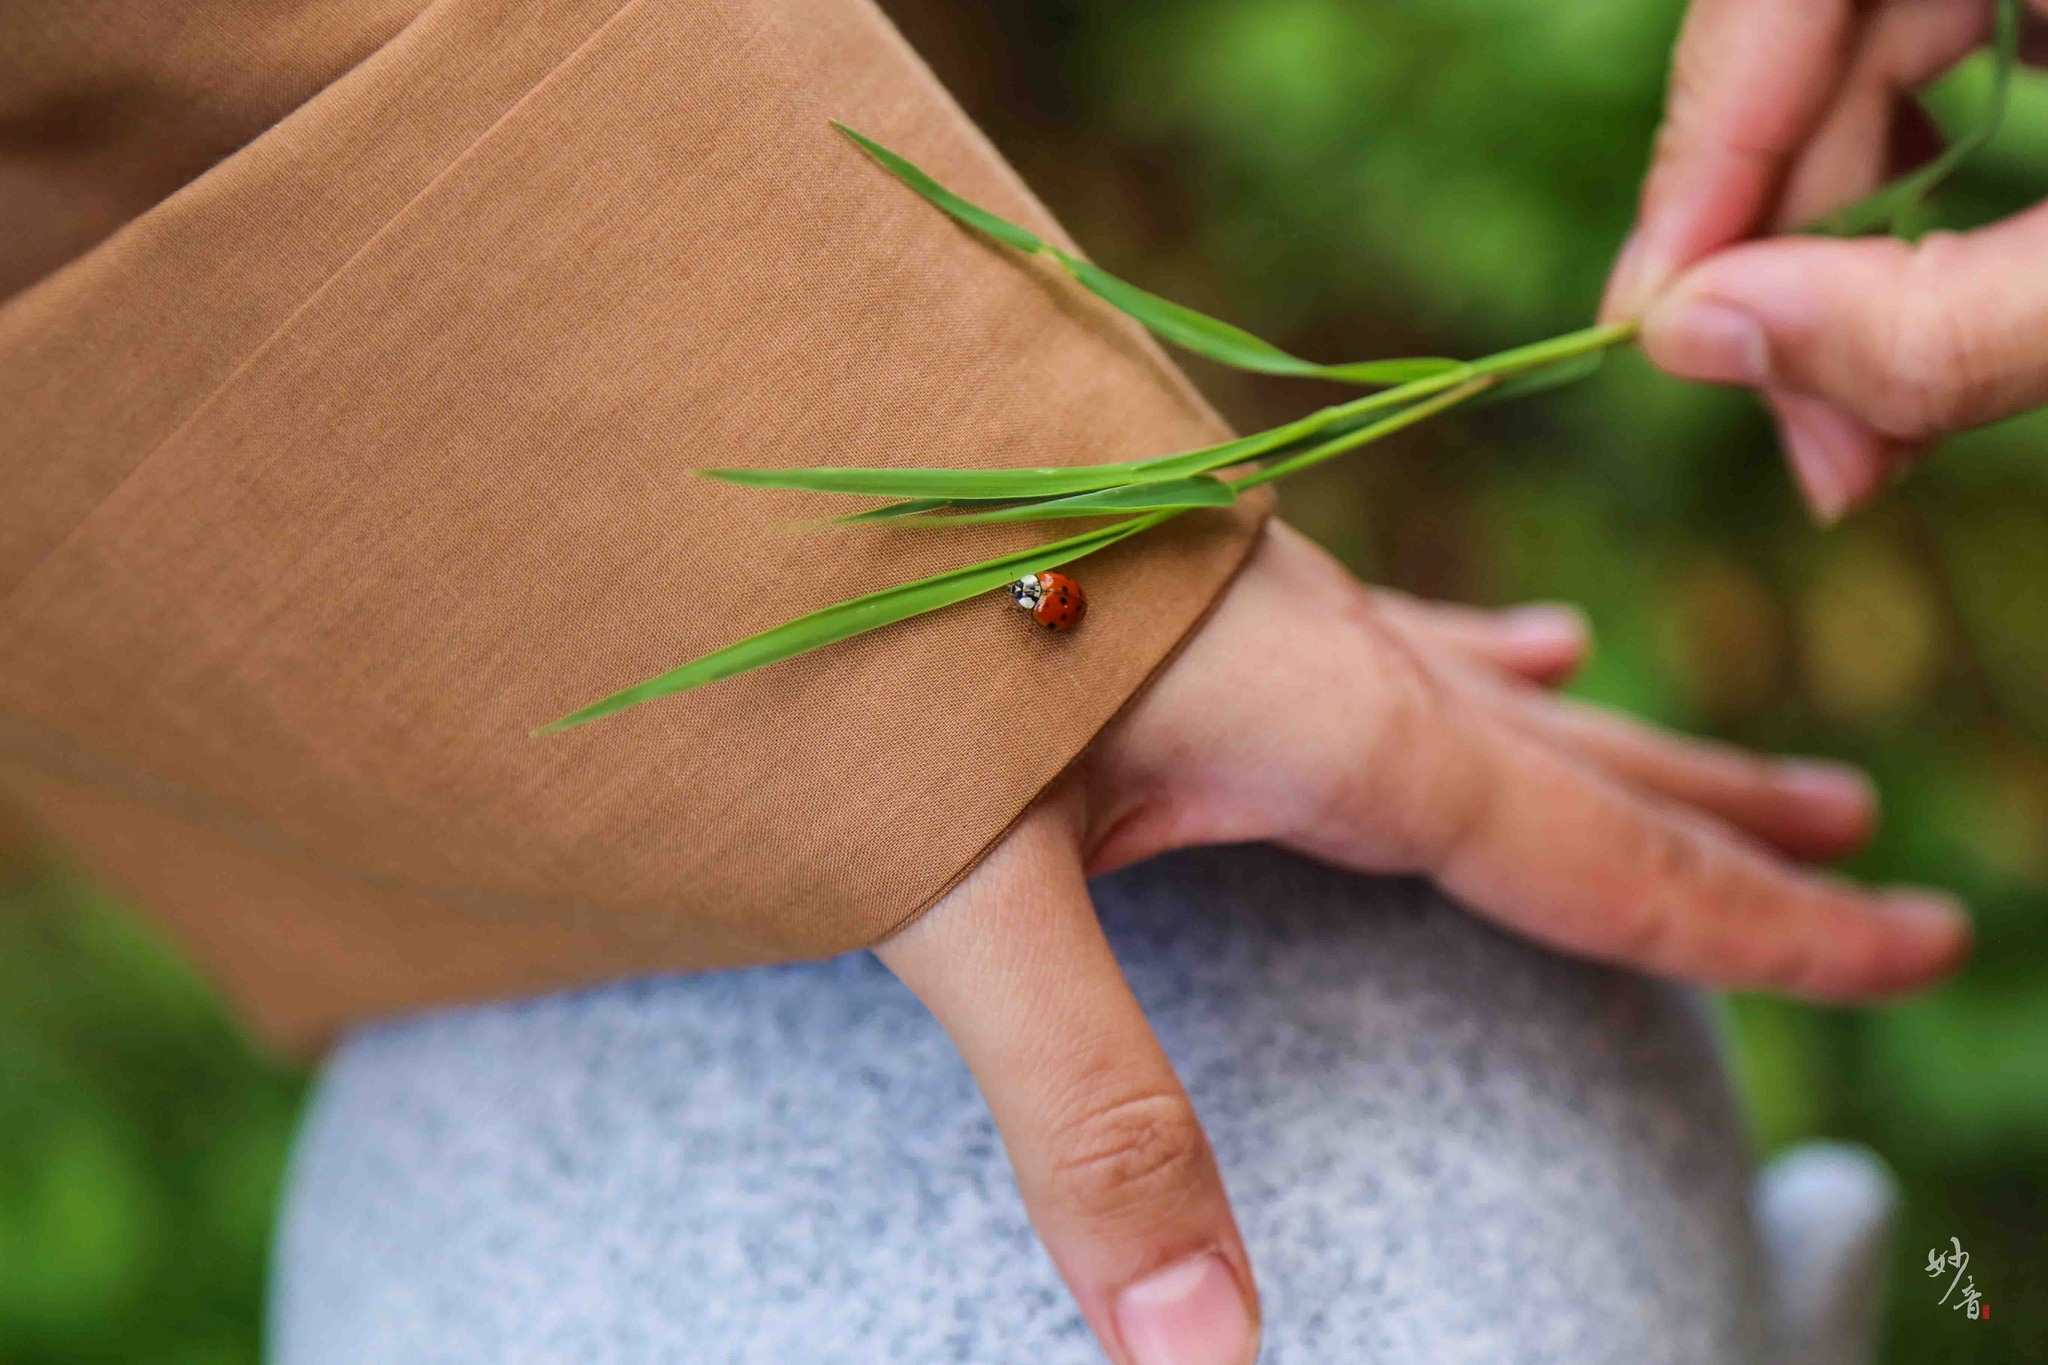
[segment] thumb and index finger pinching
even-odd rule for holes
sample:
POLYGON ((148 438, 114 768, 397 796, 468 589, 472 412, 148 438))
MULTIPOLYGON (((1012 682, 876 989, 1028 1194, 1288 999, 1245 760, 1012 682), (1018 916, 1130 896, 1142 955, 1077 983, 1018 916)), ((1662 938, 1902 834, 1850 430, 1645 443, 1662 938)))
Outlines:
POLYGON ((2048 400, 2048 294, 2048 204, 2001 223, 1963 235, 1935 234, 1913 245, 1889 239, 1774 238, 1721 250, 1684 274, 1642 314, 1642 347, 1657 365, 1682 378, 1750 386, 1792 401, 1777 406, 1803 483, 1817 511, 1828 520, 1882 488, 1905 452, 1940 435, 2010 416, 2048 400))
POLYGON ((2048 206, 1968 235, 1936 234, 1913 246, 1883 239, 1848 241, 1801 237, 1751 238, 1783 214, 1776 198, 1795 170, 1808 161, 1859 34, 1873 49, 1846 79, 1889 89, 1974 41, 1986 13, 1898 11, 1869 20, 1848 0, 1786 6, 1776 0, 1694 0, 1676 50, 1667 115, 1645 183, 1638 224, 1611 277, 1602 316, 1639 318, 1644 351, 1663 369, 1684 378, 1754 387, 1765 395, 1807 500, 1825 522, 1876 493, 1928 440, 2018 412, 2048 400, 2048 359, 2038 342, 2048 324, 2048 276, 2037 268, 2048 246, 2048 206))

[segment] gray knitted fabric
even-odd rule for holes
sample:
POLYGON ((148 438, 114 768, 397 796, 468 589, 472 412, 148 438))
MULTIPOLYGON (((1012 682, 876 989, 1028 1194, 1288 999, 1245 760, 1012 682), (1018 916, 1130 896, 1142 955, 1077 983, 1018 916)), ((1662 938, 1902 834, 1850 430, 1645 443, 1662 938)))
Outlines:
MULTIPOLYGON (((364 1031, 329 1063, 299 1145, 279 1247, 271 1336, 279 1365, 553 1362, 1084 1362, 1100 1358, 1026 1220, 998 1139, 970 1079, 935 1022, 870 956, 825 963, 632 983, 594 992, 421 1017, 364 1031)), ((1718 1362, 1759 1359, 1770 1313, 1743 1140, 1705 1008, 1691 993, 1542 952, 1493 930, 1416 883, 1355 878, 1260 847, 1180 853, 1095 884, 1110 937, 1210 1132, 1263 1288, 1267 1362, 1718 1362)), ((1810 1305, 1834 1301, 1827 1284, 1803 1284, 1810 1305)))

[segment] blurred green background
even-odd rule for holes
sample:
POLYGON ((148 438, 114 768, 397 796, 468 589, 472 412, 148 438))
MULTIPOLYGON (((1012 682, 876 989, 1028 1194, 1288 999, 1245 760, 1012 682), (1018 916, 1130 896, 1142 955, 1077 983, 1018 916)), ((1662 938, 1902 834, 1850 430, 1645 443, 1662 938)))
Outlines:
MULTIPOLYGON (((1942 990, 1888 1010, 1833 1010, 1745 997, 1730 1008, 1760 1149, 1820 1135, 1870 1143, 1899 1171, 1907 1200, 1885 1331, 1888 1361, 2048 1361, 2048 549, 2048 418, 2015 421, 1956 441, 1879 506, 1824 534, 1806 522, 1752 401, 1672 383, 1625 354, 1584 385, 1415 434, 1289 487, 1286 513, 1375 580, 1463 602, 1569 598, 1590 610, 1600 642, 1580 692, 1658 720, 1773 750, 1834 755, 1865 764, 1884 785, 1888 820, 1858 874, 1954 887, 1977 912, 1981 948, 1966 974, 1942 990), (1977 1324, 1937 1305, 1924 1249, 1960 1236, 1993 1317, 1977 1324)), ((1626 226, 1680 9, 1670 0, 1570 5, 1342 0, 894 0, 889 10, 1094 257, 1131 278, 1321 359, 1408 353, 1477 354, 1583 325, 1626 226)), ((189 972, 118 907, 0 834, 0 1362, 253 1360, 257 1356, 267 1231, 304 1080, 256 1056, 189 972)), ((2027 78, 2005 131, 1942 198, 1944 217, 1976 223, 2034 200, 2048 183, 2048 81, 2027 78)), ((1263 427, 1327 400, 1325 389, 1190 366, 1238 424, 1263 427)), ((1937 112, 1964 118, 1985 84, 1980 66, 1936 91, 1937 112)))

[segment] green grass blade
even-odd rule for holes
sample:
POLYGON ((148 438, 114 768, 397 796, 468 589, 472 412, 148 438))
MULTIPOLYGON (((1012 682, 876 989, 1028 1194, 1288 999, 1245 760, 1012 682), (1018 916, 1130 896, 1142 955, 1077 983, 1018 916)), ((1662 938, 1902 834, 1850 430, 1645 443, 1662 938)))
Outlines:
POLYGON ((1166 341, 1224 365, 1260 373, 1318 378, 1374 386, 1406 383, 1458 370, 1461 362, 1431 356, 1324 365, 1297 357, 1241 328, 1144 290, 1043 240, 1028 230, 958 196, 909 160, 836 120, 832 125, 909 188, 959 222, 1017 250, 1054 259, 1081 284, 1166 341))
POLYGON ((935 467, 886 468, 849 466, 747 469, 720 468, 697 471, 701 476, 748 486, 917 500, 919 507, 898 504, 852 515, 846 521, 882 521, 923 513, 958 502, 1062 497, 1134 484, 1176 480, 1229 467, 1443 390, 1476 372, 1462 365, 1460 370, 1324 408, 1267 430, 1201 448, 1141 460, 1094 465, 991 469, 935 467))
POLYGON ((1484 405, 1521 398, 1583 380, 1599 370, 1604 362, 1604 351, 1590 351, 1582 354, 1551 362, 1514 374, 1477 398, 1475 405, 1484 405))
POLYGON ((999 469, 822 467, 781 469, 711 469, 699 471, 705 477, 747 486, 942 501, 1034 498, 1092 491, 1131 482, 1139 467, 1130 464, 999 469))
POLYGON ((1152 513, 837 603, 732 644, 602 698, 536 730, 535 736, 558 733, 654 700, 664 698, 783 661, 904 620, 957 603, 1001 587, 1025 574, 1069 563, 1168 520, 1177 513, 1166 511, 1152 513))
POLYGON ((831 525, 848 525, 880 524, 908 517, 913 517, 959 505, 956 501, 943 499, 919 499, 892 503, 832 519, 831 525))
MULTIPOLYGON (((886 520, 928 512, 958 502, 1055 498, 1141 484, 1175 481, 1241 463, 1320 430, 1346 412, 1350 405, 1337 405, 1266 431, 1208 446, 1145 460, 1096 465, 998 469, 825 467, 773 469, 712 469, 697 471, 705 477, 748 486, 913 499, 921 505, 898 504, 858 514, 846 520, 886 520)), ((1376 407, 1398 390, 1371 396, 1376 407)))
POLYGON ((1328 365, 1301 359, 1240 328, 1137 287, 1084 260, 1050 246, 1046 250, 1084 286, 1163 339, 1190 352, 1237 369, 1266 374, 1318 378, 1375 386, 1404 384, 1459 369, 1460 362, 1444 358, 1416 357, 1328 365))
MULTIPOLYGON (((1143 460, 1096 465, 1000 469, 819 467, 787 469, 716 469, 699 471, 707 477, 753 486, 934 501, 1021 500, 1062 497, 1134 484, 1183 479, 1274 454, 1290 446, 1352 428, 1371 417, 1431 398, 1482 375, 1509 381, 1527 372, 1548 370, 1631 339, 1635 323, 1598 325, 1524 346, 1318 410, 1268 430, 1201 448, 1143 460)), ((920 507, 916 512, 875 509, 872 521, 936 510, 920 507)), ((1579 376, 1568 370, 1551 377, 1554 383, 1579 376)))
POLYGON ((1384 438, 1479 395, 1500 382, 1493 376, 1482 375, 1370 424, 1346 432, 1308 449, 1288 456, 1232 481, 1234 487, 1240 492, 1290 476, 1352 450, 1384 438))
POLYGON ((1872 194, 1821 219, 1809 231, 1823 235, 1856 236, 1879 231, 1898 232, 1905 228, 1908 220, 1920 203, 1968 158, 1994 136, 2005 114, 2018 53, 2020 26, 2020 0, 1997 0, 1992 89, 1987 107, 1976 126, 1952 142, 1936 159, 1884 186, 1872 194))
POLYGON ((1186 478, 1137 483, 1086 493, 961 514, 906 514, 886 524, 938 528, 986 524, 1004 524, 1104 516, 1139 511, 1225 506, 1235 501, 1236 491, 1228 484, 1206 474, 1186 478))
POLYGON ((1015 249, 1034 254, 1043 251, 1047 245, 1033 233, 990 212, 953 193, 911 162, 848 126, 835 120, 831 125, 851 140, 885 169, 924 198, 957 220, 1015 249))

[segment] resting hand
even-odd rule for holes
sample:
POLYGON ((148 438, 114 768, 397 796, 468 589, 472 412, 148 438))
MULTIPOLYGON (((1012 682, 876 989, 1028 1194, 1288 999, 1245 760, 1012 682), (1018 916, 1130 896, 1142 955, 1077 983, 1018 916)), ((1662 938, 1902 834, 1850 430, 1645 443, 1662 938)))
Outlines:
POLYGON ((1266 840, 1360 871, 1427 874, 1481 913, 1529 937, 1569 951, 1697 980, 1845 999, 1910 989, 1952 969, 1967 947, 1967 929, 1950 902, 1926 893, 1870 892, 1799 869, 1795 860, 1835 857, 1868 835, 1874 802, 1861 776, 1837 766, 1775 763, 1664 735, 1552 696, 1538 687, 1571 671, 1586 644, 1575 616, 1556 608, 1501 614, 1429 606, 1366 588, 1300 535, 1277 523, 1189 646, 958 890, 877 951, 947 1027, 991 1103, 1036 1227, 1112 1359, 1129 1364, 1250 1361, 1256 1330, 1254 1281, 1215 1164, 1191 1105, 1123 979, 1086 898, 1085 876, 1187 845, 1266 840))
POLYGON ((1769 404, 1800 485, 1816 514, 1828 522, 1873 495, 1938 436, 2048 403, 2048 203, 1980 232, 1932 235, 1912 245, 1889 239, 1751 238, 1790 231, 1867 194, 1890 176, 1892 153, 1908 135, 1932 136, 1906 95, 1986 41, 1993 17, 1989 0, 1693 0, 1677 46, 1665 121, 1642 196, 1638 225, 1615 270, 1603 312, 1610 318, 1641 317, 1643 347, 1656 364, 1681 377, 1755 387, 1769 404))

